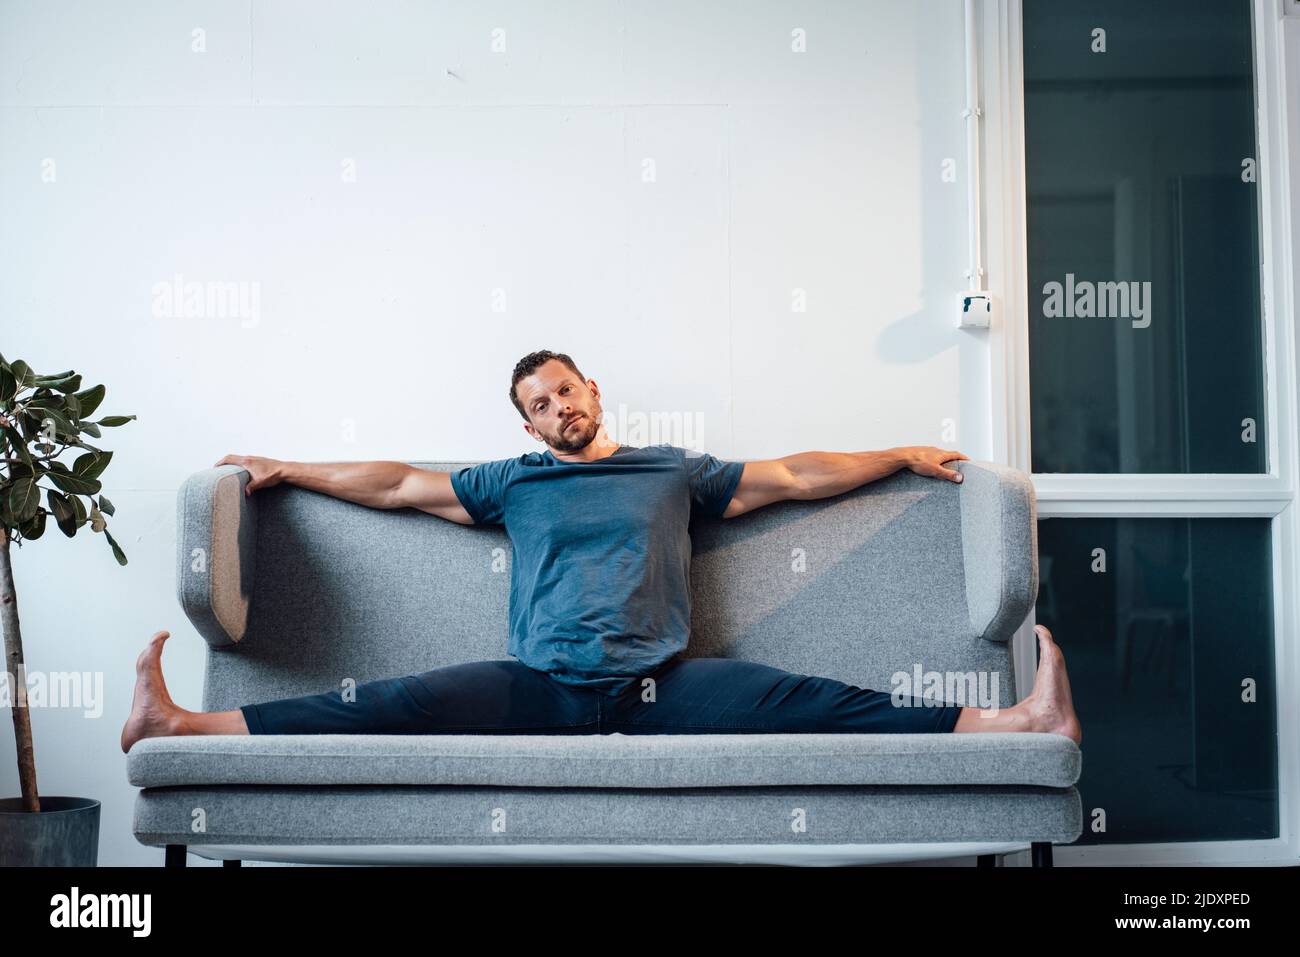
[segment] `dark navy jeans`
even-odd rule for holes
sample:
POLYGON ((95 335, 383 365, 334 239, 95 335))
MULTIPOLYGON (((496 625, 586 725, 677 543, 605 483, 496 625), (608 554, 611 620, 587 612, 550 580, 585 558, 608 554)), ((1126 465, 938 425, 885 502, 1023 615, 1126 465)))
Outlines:
POLYGON ((905 698, 906 706, 896 703, 890 694, 742 660, 719 658, 682 658, 679 654, 617 696, 570 685, 512 659, 462 663, 421 673, 359 683, 352 701, 333 691, 241 706, 250 734, 362 733, 367 734, 504 733, 511 734, 644 734, 802 732, 911 733, 952 732, 962 707, 927 704, 918 698, 905 698))

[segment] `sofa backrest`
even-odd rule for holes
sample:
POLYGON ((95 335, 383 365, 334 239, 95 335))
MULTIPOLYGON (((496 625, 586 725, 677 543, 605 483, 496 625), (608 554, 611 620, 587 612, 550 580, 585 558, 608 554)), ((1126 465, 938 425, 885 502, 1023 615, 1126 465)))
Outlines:
MULTIPOLYGON (((926 673, 972 676, 990 686, 1005 707, 1016 701, 1008 638, 1027 615, 1037 591, 1034 490, 1023 473, 990 463, 961 461, 963 484, 901 472, 826 500, 779 502, 733 519, 692 522, 692 634, 687 656, 736 657, 888 691, 899 673, 934 680, 926 673)), ((183 607, 209 645, 203 708, 211 710, 302 694, 338 690, 346 678, 359 682, 474 660, 506 658, 511 543, 503 526, 462 526, 413 509, 377 510, 284 483, 243 495, 249 473, 233 465, 191 475, 178 494, 178 593, 183 607)), ((419 467, 451 472, 474 462, 411 462, 419 467)))

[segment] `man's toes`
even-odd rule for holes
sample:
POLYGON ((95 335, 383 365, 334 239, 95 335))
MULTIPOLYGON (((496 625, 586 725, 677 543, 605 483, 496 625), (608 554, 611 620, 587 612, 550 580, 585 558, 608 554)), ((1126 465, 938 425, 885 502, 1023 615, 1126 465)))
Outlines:
POLYGON ((156 658, 160 658, 163 644, 170 635, 168 631, 162 630, 157 632, 152 636, 147 644, 138 657, 137 662, 138 668, 144 665, 151 659, 156 658))
POLYGON ((141 651, 137 658, 136 669, 138 674, 145 672, 149 669, 154 660, 158 657, 158 652, 156 646, 151 642, 146 648, 141 651))

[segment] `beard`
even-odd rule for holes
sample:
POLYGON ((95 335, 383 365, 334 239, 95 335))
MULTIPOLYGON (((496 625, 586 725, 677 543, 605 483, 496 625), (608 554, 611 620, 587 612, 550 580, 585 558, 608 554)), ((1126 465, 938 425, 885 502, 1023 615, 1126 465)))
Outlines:
POLYGON ((597 419, 584 413, 576 421, 576 425, 562 429, 560 433, 550 437, 549 443, 551 447, 562 452, 575 452, 584 448, 592 442, 597 435, 600 425, 597 419))

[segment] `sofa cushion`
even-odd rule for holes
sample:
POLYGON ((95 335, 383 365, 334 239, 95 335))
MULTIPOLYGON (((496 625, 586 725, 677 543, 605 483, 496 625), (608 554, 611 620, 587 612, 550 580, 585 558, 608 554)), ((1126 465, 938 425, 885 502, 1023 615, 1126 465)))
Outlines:
POLYGON ((660 788, 801 785, 1028 785, 1063 789, 1078 782, 1082 754, 1070 739, 1054 733, 862 734, 855 733, 628 735, 623 734, 317 735, 234 735, 155 737, 136 742, 128 756, 128 779, 136 787, 215 785, 454 785, 535 787, 660 788))
POLYGON ((133 826, 137 839, 144 844, 390 845, 655 844, 683 845, 766 844, 789 846, 930 842, 1075 841, 1082 832, 1082 801, 1077 788, 988 787, 801 787, 669 789, 665 790, 374 786, 370 787, 199 787, 189 788, 147 788, 137 793, 133 826), (202 830, 195 829, 195 809, 204 809, 202 830))

